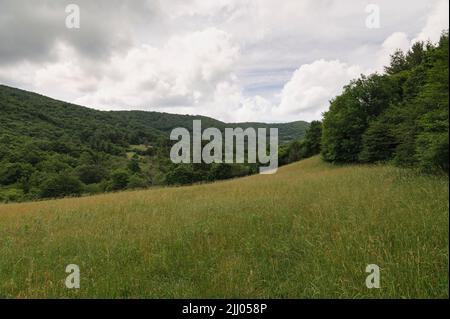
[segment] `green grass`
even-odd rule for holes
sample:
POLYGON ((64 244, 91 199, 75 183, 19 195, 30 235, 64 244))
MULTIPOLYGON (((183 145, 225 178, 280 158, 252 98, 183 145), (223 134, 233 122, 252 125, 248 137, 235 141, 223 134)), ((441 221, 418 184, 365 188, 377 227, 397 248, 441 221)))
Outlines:
POLYGON ((417 175, 413 172, 388 166, 331 166, 314 158, 279 169, 277 174, 269 176, 260 175, 212 184, 178 188, 167 188, 34 203, 0 205, 0 298, 95 298, 382 298, 448 298, 448 249, 449 245, 448 178, 417 175), (81 290, 65 289, 65 266, 77 263, 81 269, 81 290), (369 263, 381 266, 381 289, 367 289, 365 285, 365 268, 369 263))

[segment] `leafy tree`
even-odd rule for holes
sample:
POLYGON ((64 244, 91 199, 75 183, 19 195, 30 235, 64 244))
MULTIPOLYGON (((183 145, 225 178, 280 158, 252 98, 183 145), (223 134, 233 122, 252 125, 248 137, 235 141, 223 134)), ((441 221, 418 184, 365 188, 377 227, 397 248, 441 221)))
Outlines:
POLYGON ((418 140, 417 152, 418 162, 420 166, 424 171, 433 172, 438 171, 442 171, 449 172, 449 136, 447 133, 439 132, 425 132, 418 136, 417 142, 418 140))
POLYGON ((140 173, 141 171, 141 169, 139 163, 139 156, 136 154, 134 154, 132 158, 130 160, 128 164, 128 169, 133 173, 140 173))
POLYGON ((356 92, 362 80, 358 82, 354 82, 349 86, 346 87, 343 94, 332 101, 329 111, 324 116, 323 124, 322 147, 322 157, 326 160, 332 162, 354 162, 358 160, 358 156, 362 147, 362 136, 367 126, 367 113, 365 113, 360 104, 360 100, 356 92))
MULTIPOLYGON (((427 57, 424 43, 420 41, 413 43, 412 47, 406 56, 405 59, 409 69, 411 69, 418 66, 424 62, 424 61, 427 57)), ((431 49, 430 47, 427 48, 431 49)))
POLYGON ((83 183, 87 184, 91 184, 98 183, 107 176, 107 172, 102 166, 96 165, 83 165, 76 168, 76 172, 78 177, 83 183))
POLYGON ((393 54, 391 56, 391 61, 389 66, 385 67, 385 72, 390 75, 398 73, 403 71, 408 70, 409 67, 407 59, 403 51, 399 50, 398 50, 393 54))
POLYGON ((58 173, 66 170, 70 170, 72 168, 70 164, 71 161, 69 157, 63 155, 57 154, 52 154, 42 161, 37 164, 36 167, 38 170, 43 171, 49 173, 58 173))
POLYGON ((18 202, 23 200, 24 199, 24 195, 22 191, 22 190, 14 188, 9 188, 0 193, 0 202, 7 202, 5 203, 12 202, 18 202))
POLYGON ((54 198, 67 196, 80 195, 83 190, 83 185, 78 178, 69 172, 65 171, 58 174, 48 176, 46 180, 40 185, 41 193, 41 198, 54 198))
POLYGON ((298 140, 296 140, 289 145, 288 156, 287 154, 288 162, 289 163, 290 163, 298 161, 304 158, 305 158, 305 145, 304 141, 298 140))
POLYGON ((129 182, 129 177, 130 179, 129 173, 125 170, 121 169, 117 169, 119 170, 114 171, 111 176, 111 190, 121 190, 126 188, 129 182))
POLYGON ((0 185, 10 185, 15 183, 19 181, 23 178, 29 178, 34 170, 30 164, 26 163, 6 163, 0 165, 0 185))
POLYGON ((222 180, 227 179, 232 177, 232 167, 230 164, 222 163, 212 163, 211 166, 208 177, 208 179, 212 181, 215 180, 222 180))
POLYGON ((391 104, 396 103, 401 100, 401 95, 402 91, 396 80, 385 75, 374 74, 368 77, 363 76, 346 87, 343 94, 337 97, 331 104, 330 110, 324 114, 322 144, 323 150, 322 155, 325 160, 333 162, 358 162, 359 158, 359 154, 363 148, 363 136, 369 126, 370 122, 382 114, 391 104))
POLYGON ((365 162, 372 162, 387 161, 392 159, 395 149, 397 145, 396 138, 391 130, 391 126, 386 120, 386 118, 381 118, 372 122, 367 130, 363 136, 363 148, 359 156, 360 161, 365 162))
POLYGON ((179 165, 174 165, 173 169, 170 170, 167 174, 166 178, 166 182, 170 185, 181 185, 190 184, 194 183, 198 181, 197 176, 194 171, 192 165, 188 164, 177 164, 179 165))
POLYGON ((127 186, 128 189, 135 189, 144 188, 148 186, 148 184, 146 180, 143 177, 136 174, 133 174, 129 179, 127 186))
POLYGON ((322 127, 322 123, 319 121, 312 121, 310 127, 307 131, 306 134, 304 141, 304 153, 302 157, 310 157, 315 155, 320 154, 321 150, 322 127))

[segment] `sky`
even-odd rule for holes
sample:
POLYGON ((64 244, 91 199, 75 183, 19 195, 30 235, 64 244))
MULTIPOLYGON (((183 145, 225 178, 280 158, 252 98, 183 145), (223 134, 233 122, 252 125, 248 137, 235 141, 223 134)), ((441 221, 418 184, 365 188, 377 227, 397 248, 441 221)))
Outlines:
POLYGON ((306 121, 319 120, 329 106, 329 101, 342 92, 344 86, 362 74, 381 72, 395 49, 407 50, 417 40, 437 42, 442 30, 449 28, 449 0, 169 0, 0 0, 0 83, 32 91, 65 101, 102 110, 140 110, 209 116, 228 122, 260 121, 269 122, 306 121), (74 28, 74 11, 65 11, 71 3, 79 7, 79 28, 74 28))

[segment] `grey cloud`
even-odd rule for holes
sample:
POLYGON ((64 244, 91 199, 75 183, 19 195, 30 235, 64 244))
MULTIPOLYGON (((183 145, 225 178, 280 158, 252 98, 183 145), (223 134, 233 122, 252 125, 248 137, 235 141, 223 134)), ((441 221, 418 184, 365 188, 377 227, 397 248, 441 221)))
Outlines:
MULTIPOLYGON (((365 71, 373 71, 379 60, 384 41, 399 31, 411 40, 421 32, 439 0, 223 0, 219 1, 207 0, 0 0, 0 82, 37 91, 54 97, 101 107, 129 108, 133 105, 146 109, 185 110, 190 107, 197 113, 222 116, 228 112, 249 118, 270 116, 270 112, 283 98, 283 89, 292 79, 294 71, 305 65, 316 66, 315 61, 338 61, 346 65, 345 70, 355 65, 365 71), (65 6, 71 2, 81 7, 81 29, 71 30, 65 28, 65 6), (381 11, 381 29, 369 29, 364 25, 367 14, 364 9, 369 2, 379 4, 381 11), (213 46, 223 44, 229 53, 224 55, 213 46), (239 50, 239 54, 234 54, 235 45, 239 50), (202 33, 213 29, 219 32, 202 33), (191 37, 199 32, 204 35, 191 37)), ((304 101, 303 110, 314 107, 326 107, 328 101, 322 102, 322 93, 304 94, 310 82, 322 75, 312 72, 307 77, 296 82, 289 94, 293 102, 286 103, 294 113, 297 94, 304 101)), ((312 81, 314 90, 323 83, 312 81)), ((337 89, 331 83, 326 90, 337 89)), ((328 69, 321 68, 322 72, 330 73, 328 69)), ((435 30, 434 23, 428 29, 435 30)))
POLYGON ((86 58, 97 59, 101 60, 116 51, 125 50, 133 44, 133 35, 136 27, 145 24, 149 24, 156 21, 158 10, 157 2, 141 0, 128 1, 124 0, 76 0, 0 0, 0 64, 9 64, 26 60, 36 62, 42 61, 47 62, 51 61, 56 57, 53 51, 55 44, 59 41, 71 46, 86 58), (65 10, 67 5, 72 3, 79 4, 81 11, 81 29, 66 29, 65 24, 66 15, 65 10))

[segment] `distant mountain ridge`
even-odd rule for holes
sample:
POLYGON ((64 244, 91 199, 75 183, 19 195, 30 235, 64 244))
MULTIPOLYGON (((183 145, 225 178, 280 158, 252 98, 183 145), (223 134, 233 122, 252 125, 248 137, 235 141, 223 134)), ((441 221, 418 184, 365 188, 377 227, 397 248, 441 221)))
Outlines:
POLYGON ((304 121, 297 121, 285 123, 242 122, 236 123, 228 123, 209 117, 198 115, 185 115, 147 111, 110 111, 116 115, 121 115, 122 118, 138 122, 143 125, 147 125, 169 135, 173 128, 178 127, 192 128, 192 120, 202 120, 202 128, 213 127, 222 130, 227 127, 241 127, 245 129, 249 127, 260 128, 279 128, 279 133, 280 143, 284 143, 303 138, 310 124, 304 121))
POLYGON ((38 94, 6 86, 0 84, 0 129, 11 132, 17 127, 11 123, 20 120, 28 121, 32 128, 37 122, 46 126, 55 126, 55 128, 66 129, 78 134, 85 129, 109 129, 122 131, 133 135, 133 130, 144 134, 149 140, 162 135, 168 136, 173 128, 178 127, 190 128, 194 119, 201 119, 203 127, 215 127, 222 130, 226 127, 233 127, 278 128, 280 144, 303 138, 309 126, 309 122, 299 121, 284 123, 263 123, 259 122, 249 123, 226 123, 207 116, 174 114, 149 111, 101 111, 57 100, 38 94))

